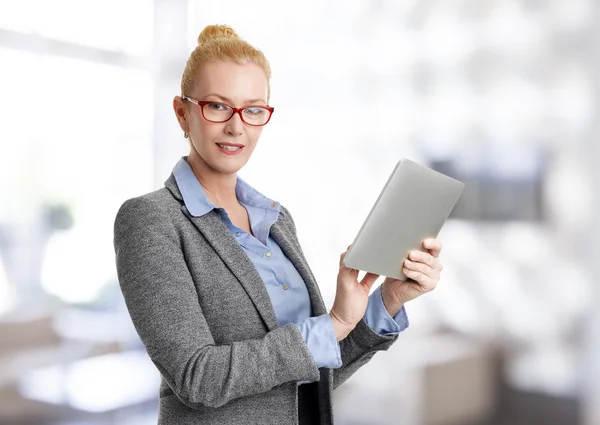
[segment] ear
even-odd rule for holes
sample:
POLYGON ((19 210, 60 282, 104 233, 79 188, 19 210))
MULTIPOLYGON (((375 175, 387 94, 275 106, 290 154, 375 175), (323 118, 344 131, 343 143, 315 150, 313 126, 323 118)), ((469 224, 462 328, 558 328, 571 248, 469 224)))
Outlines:
POLYGON ((181 128, 184 133, 189 133, 189 124, 187 118, 187 111, 186 107, 185 102, 181 96, 175 96, 173 100, 173 108, 177 119, 181 128))

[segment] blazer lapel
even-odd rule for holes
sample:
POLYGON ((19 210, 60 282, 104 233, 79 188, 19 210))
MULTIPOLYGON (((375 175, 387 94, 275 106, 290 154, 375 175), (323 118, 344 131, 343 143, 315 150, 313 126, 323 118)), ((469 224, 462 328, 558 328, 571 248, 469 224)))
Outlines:
POLYGON ((300 246, 292 238, 289 230, 286 230, 279 219, 271 226, 271 234, 273 238, 281 248, 285 254, 295 267, 303 279, 307 287, 313 311, 313 317, 327 313, 327 311, 320 292, 318 288, 316 280, 311 272, 307 262, 302 253, 300 246))
POLYGON ((198 217, 192 216, 183 204, 182 210, 204 236, 242 285, 263 319, 269 330, 277 329, 278 324, 271 300, 261 277, 246 253, 231 234, 229 230, 219 217, 217 212, 213 210, 202 216, 198 217))
POLYGON ((279 325, 269 296, 263 281, 254 265, 227 228, 218 215, 218 213, 213 210, 203 216, 197 217, 191 215, 185 206, 182 196, 172 172, 164 184, 174 197, 181 202, 181 210, 204 236, 242 285, 258 311, 269 330, 275 330, 279 325))
MULTIPOLYGON (((214 210, 200 217, 192 216, 183 203, 183 199, 180 192, 173 174, 165 181, 165 186, 182 204, 181 208, 184 213, 205 237, 242 285, 263 319, 269 330, 277 329, 278 324, 273 306, 263 281, 254 265, 214 210)), ((271 226, 271 234, 282 250, 295 267, 303 279, 307 287, 314 315, 316 316, 328 313, 314 277, 311 272, 299 246, 292 238, 289 230, 285 228, 280 218, 271 226)))

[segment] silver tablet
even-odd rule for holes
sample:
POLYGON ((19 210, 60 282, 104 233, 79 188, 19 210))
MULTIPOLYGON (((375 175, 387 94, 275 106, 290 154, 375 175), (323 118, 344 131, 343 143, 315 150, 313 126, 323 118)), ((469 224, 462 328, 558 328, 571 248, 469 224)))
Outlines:
POLYGON ((363 224, 342 263, 347 267, 403 280, 409 280, 402 272, 403 263, 411 250, 426 250, 421 246, 424 239, 436 237, 464 190, 464 183, 403 157, 397 164, 363 224))

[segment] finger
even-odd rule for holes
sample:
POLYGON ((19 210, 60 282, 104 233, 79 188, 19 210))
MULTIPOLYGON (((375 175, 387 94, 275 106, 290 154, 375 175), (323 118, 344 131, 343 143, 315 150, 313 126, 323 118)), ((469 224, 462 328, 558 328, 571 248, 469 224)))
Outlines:
POLYGON ((402 270, 405 275, 409 278, 414 280, 419 286, 423 292, 427 292, 432 290, 436 288, 437 283, 437 279, 433 279, 422 273, 414 270, 408 269, 405 266, 402 270))
POLYGON ((435 258, 434 260, 434 264, 433 268, 439 271, 440 273, 443 269, 443 265, 439 259, 440 258, 435 258))
POLYGON ((343 265, 343 261, 346 254, 346 252, 345 252, 340 255, 339 266, 341 268, 346 266, 343 265))
POLYGON ((406 259, 403 265, 408 268, 412 270, 418 271, 427 275, 433 278, 439 278, 440 274, 443 269, 443 265, 438 258, 433 258, 432 265, 429 265, 425 263, 420 262, 416 262, 406 259))
POLYGON ((360 283, 362 286, 366 286, 368 290, 370 290, 374 283, 380 276, 380 275, 373 273, 369 272, 368 271, 362 279, 360 283))
POLYGON ((433 268, 435 264, 435 258, 429 253, 416 250, 409 252, 408 259, 415 262, 423 263, 433 268))
POLYGON ((344 259, 347 253, 348 252, 345 252, 340 255, 339 266, 339 270, 344 269, 349 270, 357 274, 358 274, 358 270, 354 269, 348 267, 343 264, 344 259))
POLYGON ((438 270, 424 263, 416 262, 411 261, 407 259, 404 263, 404 267, 410 270, 419 272, 431 278, 437 278, 439 273, 438 270))
POLYGON ((424 240, 422 244, 424 248, 428 250, 428 251, 432 256, 436 258, 439 257, 442 247, 442 242, 435 238, 429 238, 424 240))

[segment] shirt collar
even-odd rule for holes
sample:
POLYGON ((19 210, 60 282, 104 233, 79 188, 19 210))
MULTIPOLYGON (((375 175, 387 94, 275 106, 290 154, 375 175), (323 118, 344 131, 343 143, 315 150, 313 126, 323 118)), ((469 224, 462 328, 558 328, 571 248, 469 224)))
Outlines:
MULTIPOLYGON (((192 216, 201 216, 209 212, 216 207, 210 202, 201 184, 200 184, 187 161, 188 156, 182 156, 176 164, 173 170, 173 174, 183 199, 185 205, 192 216)), ((264 209, 270 211, 280 211, 280 204, 260 193, 237 175, 235 189, 238 200, 245 206, 251 206, 264 209)))

